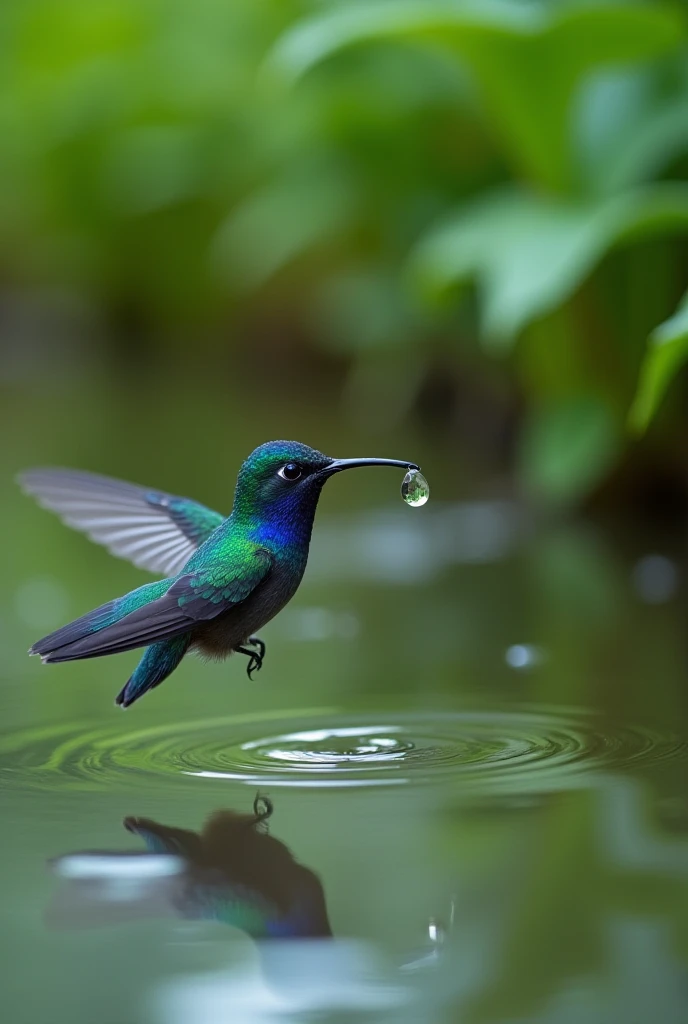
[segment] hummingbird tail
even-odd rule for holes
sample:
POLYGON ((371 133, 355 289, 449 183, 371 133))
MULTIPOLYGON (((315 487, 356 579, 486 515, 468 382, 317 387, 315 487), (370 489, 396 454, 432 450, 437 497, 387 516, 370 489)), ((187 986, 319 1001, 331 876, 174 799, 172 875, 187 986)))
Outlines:
POLYGON ((90 639, 93 635, 119 622, 122 618, 152 602, 166 592, 170 585, 170 579, 146 584, 131 593, 102 605, 34 643, 28 653, 40 655, 44 662, 57 662, 97 656, 111 652, 106 650, 100 651, 90 639))
POLYGON ((131 677, 116 698, 115 703, 126 709, 146 692, 162 683, 177 667, 187 650, 192 636, 187 633, 167 640, 156 643, 148 647, 131 677))

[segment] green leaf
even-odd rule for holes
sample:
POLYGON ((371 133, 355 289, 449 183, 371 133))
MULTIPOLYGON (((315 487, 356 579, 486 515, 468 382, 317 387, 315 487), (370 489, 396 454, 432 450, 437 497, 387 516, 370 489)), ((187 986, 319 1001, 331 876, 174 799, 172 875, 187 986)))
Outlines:
POLYGON ((674 96, 658 88, 656 76, 649 73, 626 69, 599 75, 587 82, 580 95, 574 120, 574 137, 580 165, 589 192, 598 195, 612 195, 651 180, 688 150, 688 93, 679 87, 674 96))
POLYGON ((664 101, 658 109, 653 110, 635 127, 631 137, 627 138, 610 161, 603 181, 609 191, 646 180, 661 173, 666 166, 688 150, 688 96, 682 95, 672 101, 664 101))
POLYGON ((525 425, 520 441, 519 462, 519 476, 526 490, 535 497, 552 501, 568 502, 587 492, 600 481, 613 463, 620 449, 620 433, 610 408, 596 396, 575 395, 549 406, 534 411, 525 425))
POLYGON ((455 52, 470 69, 479 85, 494 126, 518 165, 532 180, 557 190, 571 185, 576 172, 570 154, 570 110, 574 94, 581 80, 599 67, 650 59, 674 47, 682 38, 684 23, 679 11, 667 5, 637 6, 614 4, 565 6, 558 9, 485 0, 461 3, 415 1, 341 5, 291 27, 278 41, 267 63, 267 74, 293 82, 331 56, 351 46, 382 39, 430 43, 455 52))
POLYGON ((531 6, 516 6, 512 3, 487 0, 479 4, 458 5, 449 3, 424 2, 411 0, 411 2, 379 2, 335 6, 323 13, 304 20, 289 28, 278 41, 269 57, 267 69, 294 82, 318 64, 345 48, 379 39, 413 37, 421 39, 449 33, 479 36, 490 33, 507 38, 512 35, 527 37, 541 30, 545 20, 542 12, 531 6))
POLYGON ((671 381, 681 367, 688 359, 688 291, 676 312, 672 317, 658 326, 650 335, 648 348, 641 368, 638 387, 629 415, 629 425, 633 431, 640 433, 644 431, 655 414, 671 381))
POLYGON ((501 349, 514 341, 519 331, 531 321, 546 314, 568 299, 609 249, 617 244, 656 234, 688 231, 688 186, 677 183, 660 183, 588 204, 562 203, 514 191, 496 193, 469 207, 430 233, 420 244, 411 259, 410 270, 420 290, 429 296, 475 278, 482 298, 482 329, 488 343, 501 349))

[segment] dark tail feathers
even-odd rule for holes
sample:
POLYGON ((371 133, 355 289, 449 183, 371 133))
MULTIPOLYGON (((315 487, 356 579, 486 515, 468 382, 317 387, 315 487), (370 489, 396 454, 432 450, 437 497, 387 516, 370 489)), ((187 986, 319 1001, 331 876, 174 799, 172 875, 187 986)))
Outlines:
POLYGON ((187 650, 191 639, 189 634, 183 634, 172 639, 156 643, 148 647, 131 677, 116 698, 115 704, 127 708, 146 692, 160 684, 177 667, 187 650))
POLYGON ((29 655, 40 655, 44 662, 55 662, 72 660, 74 656, 69 653, 70 646, 90 635, 99 631, 115 622, 127 612, 117 612, 122 600, 116 599, 105 604, 96 609, 91 611, 34 643, 29 650, 29 655))
POLYGON ((106 633, 96 641, 94 635, 115 626, 126 617, 149 605, 165 594, 172 581, 168 579, 145 584, 123 597, 111 601, 89 612, 38 641, 30 648, 29 653, 39 655, 44 662, 60 662, 94 657, 147 644, 145 636, 135 636, 127 646, 126 637, 120 638, 117 646, 104 641, 111 635, 106 633))

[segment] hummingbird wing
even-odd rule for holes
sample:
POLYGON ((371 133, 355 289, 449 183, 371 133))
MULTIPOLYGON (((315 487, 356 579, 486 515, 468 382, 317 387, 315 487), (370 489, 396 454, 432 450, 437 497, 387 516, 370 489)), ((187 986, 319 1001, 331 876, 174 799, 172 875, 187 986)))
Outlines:
MULTIPOLYGON (((268 575, 273 561, 269 552, 256 546, 235 563, 217 565, 185 574, 177 579, 163 595, 127 614, 108 625, 84 634, 78 627, 83 620, 77 620, 34 644, 30 653, 40 654, 45 662, 58 662, 103 656, 145 646, 189 632, 204 621, 212 619, 245 600, 268 575)), ((88 623, 92 615, 83 617, 88 623)))
POLYGON ((222 515, 192 500, 91 473, 59 468, 37 468, 22 473, 17 480, 25 492, 35 497, 40 505, 58 513, 66 524, 85 533, 95 542, 103 545, 116 556, 128 559, 137 566, 165 576, 175 576, 194 552, 225 519, 222 515))

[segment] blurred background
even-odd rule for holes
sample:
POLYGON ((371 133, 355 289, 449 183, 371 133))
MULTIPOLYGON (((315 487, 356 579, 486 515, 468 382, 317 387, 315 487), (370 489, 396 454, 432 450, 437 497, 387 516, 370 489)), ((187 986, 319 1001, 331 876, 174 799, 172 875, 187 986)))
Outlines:
POLYGON ((688 809, 684 768, 688 727, 685 563, 688 479, 688 13, 679 1, 586 3, 570 0, 4 0, 0 8, 0 477, 3 582, 0 591, 0 784, 9 825, 0 852, 0 900, 9 923, 3 990, 16 1023, 177 1020, 172 1011, 146 1016, 139 1007, 159 979, 226 962, 225 932, 177 932, 169 922, 66 937, 47 933, 42 920, 53 890, 45 859, 77 849, 137 849, 121 818, 140 814, 195 830, 217 808, 250 809, 256 782, 181 779, 178 765, 197 767, 225 750, 210 727, 266 737, 342 720, 382 729, 431 751, 440 730, 441 780, 412 760, 406 787, 280 788, 275 832, 323 881, 334 935, 362 936, 405 957, 456 901, 455 947, 441 988, 434 976, 407 1019, 440 1020, 448 1004, 477 1024, 685 1021, 688 953, 688 809), (336 456, 405 457, 421 464, 433 491, 428 507, 404 507, 392 471, 344 475, 324 492, 308 573, 294 603, 267 628, 267 667, 250 687, 240 666, 185 661, 171 681, 123 717, 110 704, 134 663, 133 655, 44 669, 24 652, 39 635, 150 578, 67 529, 19 493, 13 475, 31 464, 64 464, 129 479, 229 510, 238 465, 257 443, 294 437, 336 456), (466 706, 486 717, 473 751, 475 775, 466 777, 466 706))
POLYGON ((681 3, 471 2, 381 2, 169 0, 5 0, 1 14, 0 286, 1 369, 6 415, 21 391, 57 391, 65 407, 87 390, 120 438, 143 403, 186 421, 186 461, 200 444, 233 443, 202 428, 219 404, 230 406, 247 441, 271 436, 261 407, 283 403, 300 417, 277 422, 325 447, 328 430, 314 429, 325 407, 337 421, 337 434, 395 440, 416 432, 450 461, 456 493, 463 486, 495 487, 548 505, 609 500, 633 515, 668 497, 686 506, 686 379, 671 382, 688 350, 688 313, 681 303, 686 286, 688 218, 688 27, 681 3))

